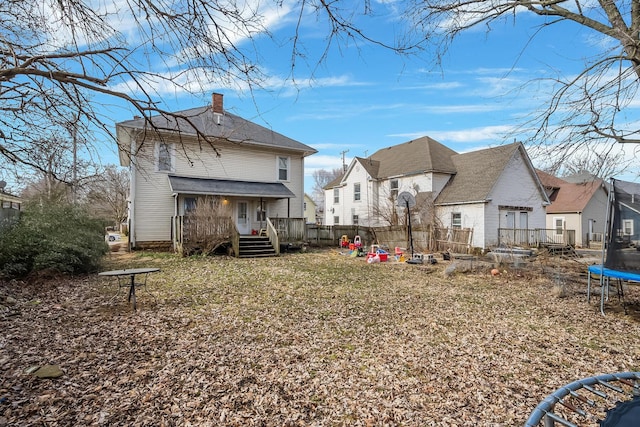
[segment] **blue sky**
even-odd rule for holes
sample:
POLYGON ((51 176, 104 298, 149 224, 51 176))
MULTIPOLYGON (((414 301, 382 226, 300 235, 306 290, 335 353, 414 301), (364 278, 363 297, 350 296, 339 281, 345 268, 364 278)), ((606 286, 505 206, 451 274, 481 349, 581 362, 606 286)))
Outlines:
MULTIPOLYGON (((570 75, 582 69, 585 58, 602 48, 600 39, 576 24, 552 25, 536 35, 533 42, 529 43, 530 36, 536 32, 541 21, 521 14, 515 23, 496 24, 489 34, 482 29, 468 32, 454 42, 439 67, 435 67, 431 54, 403 57, 377 46, 361 43, 357 47, 350 43, 331 49, 326 60, 317 66, 317 61, 326 45, 326 32, 320 23, 310 21, 304 26, 302 42, 309 56, 309 63, 297 62, 294 75, 298 85, 294 88, 291 80, 290 49, 266 37, 258 37, 254 42, 260 53, 260 67, 270 78, 264 90, 247 92, 240 82, 235 89, 212 84, 197 95, 160 90, 165 108, 176 111, 210 103, 212 92, 224 93, 225 108, 233 113, 268 127, 315 148, 318 153, 306 159, 305 190, 310 193, 313 182, 311 174, 314 169, 332 169, 342 166, 341 152, 346 151, 346 164, 355 156, 366 156, 381 148, 428 135, 460 153, 527 138, 510 132, 522 119, 536 113, 547 99, 549 88, 544 85, 522 86, 529 82, 555 73, 570 75)), ((362 21, 363 28, 375 37, 392 38, 405 24, 388 9, 377 6, 378 18, 362 21)), ((292 33, 293 10, 286 9, 269 16, 275 41, 284 43, 292 33)), ((125 108, 113 109, 113 122, 130 119, 134 113, 125 108)), ((103 151, 102 163, 118 163, 113 146, 103 151)), ((632 158, 631 147, 627 147, 626 158, 632 158)), ((534 158, 534 165, 543 166, 539 159, 534 158)))

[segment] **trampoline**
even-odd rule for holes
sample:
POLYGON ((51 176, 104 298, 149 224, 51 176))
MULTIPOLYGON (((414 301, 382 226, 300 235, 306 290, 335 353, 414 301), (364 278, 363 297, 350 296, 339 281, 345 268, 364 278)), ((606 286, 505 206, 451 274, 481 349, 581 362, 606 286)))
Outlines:
POLYGON ((592 284, 592 274, 598 275, 600 278, 601 293, 600 306, 600 311, 604 316, 604 303, 609 297, 610 278, 617 279, 617 285, 616 287, 619 297, 623 303, 623 307, 626 314, 626 306, 624 300, 624 291, 621 283, 624 281, 640 284, 640 274, 626 271, 612 269, 604 267, 601 265, 592 265, 588 267, 587 294, 587 300, 590 301, 592 284))
POLYGON ((592 280, 592 274, 598 274, 601 291, 600 310, 604 316, 604 302, 609 298, 610 279, 616 279, 618 295, 622 301, 626 314, 626 307, 624 300, 623 282, 634 283, 640 282, 640 184, 612 179, 609 188, 609 192, 606 210, 606 221, 603 240, 602 261, 600 265, 593 265, 588 267, 588 277, 587 298, 590 302, 592 280))
POLYGON ((580 422, 592 424, 598 422, 601 427, 634 427, 639 425, 640 415, 640 372, 620 372, 622 373, 607 374, 585 378, 565 385, 548 396, 535 408, 526 422, 524 427, 533 427, 541 425, 545 427, 559 426, 578 427, 580 422))

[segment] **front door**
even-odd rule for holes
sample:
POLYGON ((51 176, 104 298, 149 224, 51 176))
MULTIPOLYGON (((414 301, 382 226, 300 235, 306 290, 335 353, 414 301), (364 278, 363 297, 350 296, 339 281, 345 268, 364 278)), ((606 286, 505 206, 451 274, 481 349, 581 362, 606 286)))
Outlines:
POLYGON ((238 201, 237 206, 236 225, 240 234, 250 234, 250 223, 248 215, 248 203, 245 201, 238 201))

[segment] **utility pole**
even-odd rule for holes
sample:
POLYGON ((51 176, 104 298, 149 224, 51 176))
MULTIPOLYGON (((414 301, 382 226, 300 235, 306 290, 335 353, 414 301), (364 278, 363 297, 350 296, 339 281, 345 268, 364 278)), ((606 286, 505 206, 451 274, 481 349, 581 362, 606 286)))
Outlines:
POLYGON ((347 166, 345 160, 345 154, 349 152, 348 148, 347 150, 342 151, 341 154, 343 166, 343 172, 346 172, 347 168, 347 166))

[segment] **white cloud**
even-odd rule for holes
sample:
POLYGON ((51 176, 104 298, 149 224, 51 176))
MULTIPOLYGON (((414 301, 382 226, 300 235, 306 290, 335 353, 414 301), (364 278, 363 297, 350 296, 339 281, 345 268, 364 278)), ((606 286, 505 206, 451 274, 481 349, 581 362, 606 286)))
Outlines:
POLYGON ((387 135, 393 137, 401 137, 409 139, 415 139, 427 135, 436 140, 446 145, 449 143, 474 143, 485 142, 498 143, 504 140, 505 135, 514 130, 509 126, 488 126, 484 127, 480 127, 464 129, 460 129, 449 131, 429 130, 414 132, 387 135))

